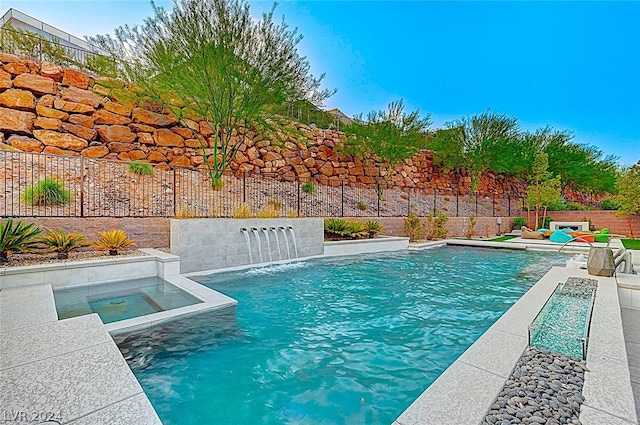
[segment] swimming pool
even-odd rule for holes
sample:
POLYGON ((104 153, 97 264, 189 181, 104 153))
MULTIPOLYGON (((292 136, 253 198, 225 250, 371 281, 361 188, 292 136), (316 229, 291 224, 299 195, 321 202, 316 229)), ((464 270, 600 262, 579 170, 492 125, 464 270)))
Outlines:
POLYGON ((317 260, 198 278, 199 282, 239 300, 237 308, 177 320, 141 332, 117 336, 116 341, 164 424, 253 424, 257 423, 352 424, 389 424, 504 312, 553 265, 561 265, 566 258, 549 253, 449 247, 415 253, 401 252, 317 260))

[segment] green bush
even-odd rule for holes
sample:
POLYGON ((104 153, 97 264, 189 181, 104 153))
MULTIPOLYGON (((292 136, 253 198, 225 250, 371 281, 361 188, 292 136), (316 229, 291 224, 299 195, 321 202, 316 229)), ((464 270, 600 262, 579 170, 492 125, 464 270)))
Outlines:
POLYGON ((368 205, 365 201, 361 200, 356 203, 356 207, 360 210, 362 211, 366 211, 367 210, 369 206, 368 205))
POLYGON ((302 183, 301 190, 304 192, 308 194, 312 194, 315 193, 316 189, 316 187, 314 183, 310 181, 303 184, 302 183))
POLYGON ((40 242, 48 249, 56 253, 56 258, 61 259, 67 259, 69 252, 75 249, 88 246, 85 236, 77 232, 72 232, 68 234, 62 229, 57 230, 49 230, 46 235, 45 235, 40 238, 40 242))
POLYGON ((36 185, 29 187, 21 197, 24 204, 36 206, 46 206, 65 205, 70 203, 72 198, 71 193, 65 189, 63 183, 51 178, 45 178, 36 185))
POLYGON ((343 235, 347 228, 347 223, 344 219, 334 218, 328 218, 324 220, 324 229, 325 233, 334 235, 339 236, 343 235))
POLYGON ((619 203, 615 198, 609 197, 610 198, 605 198, 600 201, 600 209, 605 210, 618 210, 620 207, 619 203))
POLYGON ((5 223, 0 223, 0 263, 6 263, 10 255, 15 252, 27 252, 34 248, 38 247, 39 241, 35 238, 43 231, 36 227, 35 223, 27 224, 21 221, 17 222, 14 227, 13 218, 9 218, 5 223))
POLYGON ((526 226, 526 220, 525 218, 521 216, 518 216, 514 218, 513 223, 513 229, 519 229, 523 226, 526 226))
POLYGON ((355 221, 347 221, 347 227, 346 232, 344 236, 347 236, 353 239, 363 238, 369 235, 369 233, 366 224, 361 222, 355 221))
POLYGON ((427 231, 426 238, 429 240, 437 239, 441 239, 445 238, 448 231, 446 227, 446 223, 448 222, 448 217, 446 213, 442 211, 437 210, 435 214, 431 213, 427 216, 426 220, 429 226, 429 230, 427 231))
POLYGON ((538 219, 538 228, 542 228, 549 229, 550 225, 550 222, 554 221, 552 217, 547 215, 548 216, 540 216, 538 219))
POLYGON ((377 221, 373 220, 369 220, 365 222, 365 224, 369 237, 369 238, 373 238, 376 234, 382 232, 386 232, 386 229, 377 221))
POLYGON ((132 173, 140 175, 152 175, 154 171, 153 167, 152 165, 148 163, 138 162, 130 162, 128 165, 128 170, 132 173))

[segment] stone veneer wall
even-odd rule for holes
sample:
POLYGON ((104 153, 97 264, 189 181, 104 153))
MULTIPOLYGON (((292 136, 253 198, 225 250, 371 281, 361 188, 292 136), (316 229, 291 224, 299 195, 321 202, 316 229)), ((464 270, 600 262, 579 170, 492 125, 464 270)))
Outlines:
POLYGON ((35 222, 41 229, 56 229, 61 228, 68 232, 77 231, 85 235, 89 241, 95 241, 99 237, 98 232, 108 230, 120 229, 125 231, 130 239, 134 241, 139 248, 165 248, 169 247, 170 231, 170 219, 158 217, 150 218, 78 218, 74 217, 66 218, 46 218, 40 217, 23 219, 27 223, 35 222))
MULTIPOLYGON (((200 151, 201 141, 211 148, 213 131, 206 122, 193 115, 185 123, 199 134, 195 139, 189 128, 179 125, 176 117, 163 112, 159 105, 146 105, 146 109, 120 100, 113 90, 106 88, 123 84, 108 78, 94 78, 80 71, 62 68, 47 62, 38 63, 0 52, 0 145, 21 151, 122 160, 145 160, 164 168, 175 167, 204 168, 204 159, 200 151)), ((307 137, 303 143, 290 137, 274 142, 250 131, 245 142, 229 168, 235 173, 248 172, 265 175, 280 180, 311 179, 319 183, 339 186, 341 182, 369 184, 374 183, 379 171, 376 163, 339 152, 343 133, 299 125, 298 130, 307 137)), ((443 172, 433 164, 431 152, 424 151, 399 166, 390 183, 390 187, 412 187, 429 193, 436 189, 442 194, 466 194, 470 191, 471 177, 463 172, 443 172)), ((524 193, 523 185, 519 181, 488 173, 482 179, 479 189, 481 193, 516 197, 524 193)))
MULTIPOLYGON (((246 241, 241 228, 283 227, 292 226, 295 231, 299 258, 324 254, 323 218, 301 218, 299 219, 171 219, 171 254, 180 256, 181 262, 181 273, 187 273, 226 268, 251 264, 246 241)), ((260 262, 254 235, 250 234, 252 248, 253 264, 260 262)), ((266 241, 264 235, 260 232, 262 251, 265 262, 269 260, 266 241)), ((272 256, 277 260, 275 239, 270 239, 272 256)), ((286 249, 281 235, 278 235, 283 255, 286 249)), ((291 256, 294 257, 294 248, 290 243, 291 256)))

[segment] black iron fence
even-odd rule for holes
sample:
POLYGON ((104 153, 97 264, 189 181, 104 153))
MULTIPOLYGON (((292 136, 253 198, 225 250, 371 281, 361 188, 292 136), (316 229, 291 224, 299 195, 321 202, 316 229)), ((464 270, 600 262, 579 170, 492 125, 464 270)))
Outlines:
POLYGON ((279 175, 236 173, 223 176, 222 188, 212 189, 208 174, 191 169, 155 167, 150 175, 136 174, 125 162, 20 152, 0 151, 0 216, 7 217, 233 217, 257 216, 262 217, 284 216, 297 217, 403 217, 412 212, 421 217, 440 210, 451 217, 488 216, 512 216, 521 214, 523 200, 519 197, 475 194, 475 196, 442 193, 432 189, 386 187, 382 184, 364 185, 333 181, 319 186, 312 178, 283 181, 279 175))
POLYGON ((5 26, 0 28, 0 51, 41 62, 46 61, 65 67, 83 70, 102 75, 113 75, 117 65, 113 58, 91 51, 63 44, 56 40, 50 40, 38 34, 5 26))

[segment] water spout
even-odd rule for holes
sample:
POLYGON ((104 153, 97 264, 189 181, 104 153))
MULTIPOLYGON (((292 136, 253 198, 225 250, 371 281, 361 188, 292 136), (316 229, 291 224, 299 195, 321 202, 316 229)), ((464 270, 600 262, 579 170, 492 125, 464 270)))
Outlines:
POLYGON ((258 230, 257 228, 253 228, 251 229, 255 237, 257 243, 260 259, 260 263, 264 262, 261 247, 261 242, 258 230))
POLYGON ((245 228, 241 228, 240 230, 243 234, 244 235, 248 251, 250 263, 251 265, 253 262, 251 249, 251 245, 248 230, 245 228))
POLYGON ((269 261, 273 263, 273 259, 271 249, 269 236, 267 227, 264 227, 260 229, 262 230, 262 231, 265 236, 269 255, 269 261))
POLYGON ((282 256, 280 251, 280 247, 278 234, 277 229, 276 227, 271 227, 270 230, 274 233, 275 237, 276 245, 278 253, 279 260, 282 260, 282 256))
POLYGON ((282 233, 286 244, 287 252, 287 258, 290 259, 291 259, 291 257, 288 239, 287 236, 286 229, 283 227, 279 227, 279 229, 282 233))
POLYGON ((287 228, 291 234, 292 235, 293 245, 294 245, 295 257, 298 258, 298 251, 297 247, 296 236, 294 230, 292 226, 288 226, 287 228))

